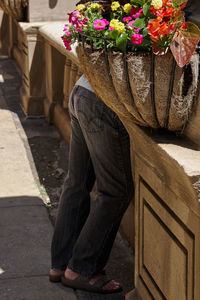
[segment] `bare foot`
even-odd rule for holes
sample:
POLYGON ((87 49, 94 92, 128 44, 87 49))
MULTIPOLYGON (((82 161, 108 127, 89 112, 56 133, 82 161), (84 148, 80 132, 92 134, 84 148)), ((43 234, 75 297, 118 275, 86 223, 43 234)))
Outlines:
MULTIPOLYGON (((114 280, 112 280, 108 282, 103 288, 103 290, 112 290, 119 289, 120 287, 120 283, 119 283, 114 280)), ((67 268, 65 272, 65 277, 71 280, 73 280, 77 278, 80 274, 76 273, 71 270, 67 268)), ((91 281, 90 279, 89 284, 93 285, 93 284, 104 276, 103 274, 99 274, 91 278, 91 281)))
POLYGON ((61 270, 57 270, 51 269, 49 273, 50 275, 55 276, 62 276, 64 273, 65 272, 61 270))

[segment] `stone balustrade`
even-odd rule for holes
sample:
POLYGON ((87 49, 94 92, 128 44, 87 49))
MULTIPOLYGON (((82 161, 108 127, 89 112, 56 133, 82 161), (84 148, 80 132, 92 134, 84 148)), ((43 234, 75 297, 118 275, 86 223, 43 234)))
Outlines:
POLYGON ((4 11, 6 13, 17 19, 23 19, 24 15, 24 8, 28 6, 28 0, 0 0, 0 6, 4 11))
POLYGON ((39 28, 39 32, 44 41, 46 66, 45 70, 46 84, 46 95, 44 104, 45 110, 45 115, 50 122, 54 122, 60 130, 63 136, 69 141, 70 127, 70 123, 68 113, 68 103, 70 94, 73 87, 75 83, 81 75, 79 64, 76 54, 75 48, 74 46, 71 52, 67 52, 65 48, 61 39, 63 32, 64 24, 51 24, 49 25, 45 25, 39 28))

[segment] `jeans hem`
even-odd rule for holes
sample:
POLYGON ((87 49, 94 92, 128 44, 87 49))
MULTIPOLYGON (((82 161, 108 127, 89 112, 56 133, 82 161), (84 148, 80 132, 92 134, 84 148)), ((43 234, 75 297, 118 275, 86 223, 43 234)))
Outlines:
POLYGON ((98 273, 97 271, 90 272, 84 271, 83 272, 80 268, 80 266, 76 268, 77 267, 69 263, 68 268, 72 271, 86 277, 90 277, 98 273))
POLYGON ((51 269, 57 271, 65 271, 66 269, 66 265, 65 267, 61 266, 63 267, 53 266, 52 265, 51 269))

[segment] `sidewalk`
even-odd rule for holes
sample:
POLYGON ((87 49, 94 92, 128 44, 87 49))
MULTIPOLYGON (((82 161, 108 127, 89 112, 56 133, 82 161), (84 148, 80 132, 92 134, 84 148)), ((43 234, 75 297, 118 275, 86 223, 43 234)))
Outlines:
MULTIPOLYGON (((7 110, 5 101, 1 88, 0 105, 0 163, 1 167, 0 176, 0 300, 38 300, 46 299, 50 300, 59 299, 63 299, 76 300, 77 298, 72 289, 65 289, 60 286, 51 284, 48 280, 48 273, 50 261, 50 244, 53 228, 50 222, 46 208, 41 197, 39 189, 32 173, 36 173, 26 137, 17 115, 7 110)), ((7 86, 7 91, 12 94, 14 90, 11 84, 7 86)))
MULTIPOLYGON (((48 211, 44 203, 44 198, 41 194, 38 176, 31 152, 28 143, 27 134, 33 134, 35 121, 37 125, 39 120, 26 120, 19 106, 19 98, 20 76, 13 61, 5 58, 0 58, 0 163, 1 167, 0 176, 0 300, 50 300, 56 299, 60 300, 64 299, 71 300, 95 300, 99 299, 116 300, 120 300, 125 299, 124 294, 133 288, 133 258, 129 248, 120 236, 118 236, 108 264, 108 274, 121 282, 124 287, 124 293, 116 295, 104 296, 77 291, 63 287, 61 284, 53 284, 48 281, 48 275, 50 264, 50 246, 53 229, 49 216, 48 211), (25 132, 21 124, 26 128, 25 132)), ((56 135, 54 128, 49 129, 48 135, 56 135)), ((37 135, 41 134, 38 130, 37 135)))

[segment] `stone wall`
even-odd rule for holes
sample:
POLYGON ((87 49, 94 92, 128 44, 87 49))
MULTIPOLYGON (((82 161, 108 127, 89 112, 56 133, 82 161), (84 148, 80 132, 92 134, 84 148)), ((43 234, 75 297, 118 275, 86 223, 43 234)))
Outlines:
POLYGON ((29 22, 48 21, 46 20, 51 21, 66 20, 67 18, 67 13, 71 12, 74 9, 77 2, 76 0, 72 0, 68 1, 64 0, 42 0, 44 1, 38 0, 29 0, 28 15, 28 20, 29 22))

